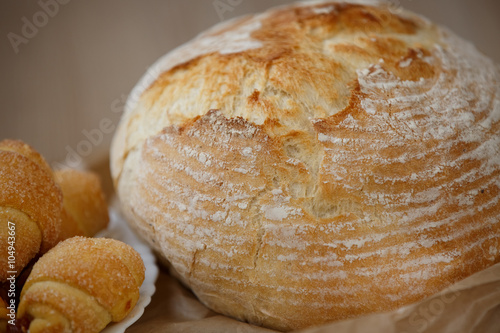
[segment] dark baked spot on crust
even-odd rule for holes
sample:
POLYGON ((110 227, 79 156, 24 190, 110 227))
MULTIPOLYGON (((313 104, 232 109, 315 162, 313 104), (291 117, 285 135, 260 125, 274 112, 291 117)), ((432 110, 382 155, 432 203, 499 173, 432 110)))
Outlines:
MULTIPOLYGON (((259 23, 261 27, 250 33, 251 39, 262 42, 262 47, 251 48, 241 52, 222 54, 215 52, 204 54, 177 65, 158 76, 156 80, 145 92, 149 97, 141 99, 152 105, 160 100, 168 86, 178 89, 208 91, 201 80, 192 80, 203 77, 218 77, 225 89, 214 92, 210 103, 224 112, 228 112, 222 102, 231 96, 237 96, 250 87, 245 87, 245 73, 262 72, 269 84, 275 86, 277 93, 294 99, 307 91, 317 91, 319 105, 308 109, 314 109, 314 113, 327 115, 333 113, 324 107, 329 104, 332 109, 343 109, 347 104, 349 91, 342 82, 348 82, 355 79, 356 73, 349 70, 350 62, 376 63, 380 58, 384 60, 383 69, 392 73, 404 80, 416 80, 431 77, 436 73, 434 67, 419 57, 429 52, 423 47, 416 49, 398 37, 415 33, 425 26, 417 19, 407 19, 388 9, 355 4, 335 3, 326 3, 313 6, 293 7, 277 9, 260 18, 259 23), (356 34, 359 42, 335 40, 343 34, 356 34), (403 68, 398 64, 411 58, 411 64, 403 68), (190 73, 189 82, 184 77, 184 73, 190 73), (226 68, 237 68, 237 71, 227 71, 226 68), (325 71, 331 75, 324 75, 325 71)), ((255 107, 257 112, 273 117, 274 103, 269 97, 269 91, 264 87, 259 87, 259 94, 253 93, 248 97, 248 92, 245 93, 246 103, 255 107)), ((210 31, 201 36, 216 36, 249 23, 250 18, 246 17, 210 31)), ((174 121, 179 124, 179 118, 174 121)))
POLYGON ((131 307, 131 300, 128 300, 125 306, 125 311, 128 311, 131 307))
POLYGON ((291 9, 284 9, 275 11, 271 16, 264 20, 262 29, 252 36, 256 38, 266 30, 280 30, 284 32, 294 27, 300 27, 302 31, 312 31, 316 28, 321 27, 322 32, 328 34, 338 33, 342 31, 346 31, 351 32, 355 31, 378 32, 390 31, 394 33, 409 34, 414 34, 419 27, 419 23, 396 14, 394 11, 365 5, 342 3, 327 3, 314 6, 298 7, 291 9))
POLYGON ((407 48, 404 55, 395 54, 391 57, 384 58, 384 63, 382 66, 385 70, 391 72, 403 81, 417 81, 421 79, 426 79, 434 77, 439 74, 437 66, 424 60, 424 57, 431 55, 426 49, 420 48, 417 49, 413 48, 407 48))
POLYGON ((259 101, 260 90, 259 92, 256 88, 253 93, 248 97, 248 100, 251 104, 252 102, 254 103, 259 101))
POLYGON ((358 80, 351 82, 350 86, 352 92, 349 100, 349 104, 341 111, 337 113, 326 118, 317 120, 313 125, 317 133, 327 132, 336 124, 341 122, 350 116, 356 119, 365 118, 365 112, 362 112, 363 108, 361 106, 361 99, 363 96, 358 80))

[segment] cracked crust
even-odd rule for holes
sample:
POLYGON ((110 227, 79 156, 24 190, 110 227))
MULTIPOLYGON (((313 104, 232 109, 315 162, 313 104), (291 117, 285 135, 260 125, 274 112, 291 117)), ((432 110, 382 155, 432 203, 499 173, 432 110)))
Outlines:
POLYGON ((216 27, 161 59, 137 86, 116 134, 112 149, 112 172, 119 197, 132 225, 173 267, 182 281, 211 309, 239 319, 277 329, 288 330, 393 309, 418 300, 500 260, 500 132, 500 75, 495 65, 463 40, 423 19, 403 11, 363 5, 329 2, 285 7, 216 27))

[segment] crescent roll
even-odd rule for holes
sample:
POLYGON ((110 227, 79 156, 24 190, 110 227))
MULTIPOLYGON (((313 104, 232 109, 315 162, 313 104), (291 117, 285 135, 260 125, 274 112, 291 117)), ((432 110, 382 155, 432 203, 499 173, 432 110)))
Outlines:
POLYGON ((139 254, 130 246, 117 240, 98 238, 87 238, 78 236, 63 241, 39 259, 35 265, 22 291, 18 311, 18 319, 30 318, 29 329, 30 333, 45 332, 75 332, 89 333, 101 331, 108 323, 122 320, 133 308, 139 298, 139 289, 145 277, 145 267, 139 254))
POLYGON ((41 155, 28 145, 19 141, 5 140, 0 143, 0 249, 7 249, 9 245, 9 237, 15 237, 15 260, 8 262, 8 252, 3 250, 0 254, 0 281, 4 281, 9 275, 8 271, 15 271, 18 275, 26 265, 39 253, 44 253, 58 243, 61 229, 63 207, 62 202, 63 196, 61 190, 54 180, 52 171, 41 155))
POLYGON ((93 173, 68 169, 64 170, 53 171, 42 156, 30 146, 20 141, 12 140, 5 140, 0 142, 0 249, 8 249, 10 244, 13 249, 11 254, 7 251, 1 251, 0 256, 0 282, 5 280, 14 272, 18 276, 25 266, 37 255, 42 255, 62 240, 78 235, 85 236, 92 236, 106 227, 109 220, 106 202, 98 176, 93 173), (14 259, 9 261, 9 255, 14 259))
POLYGON ((106 227, 109 221, 107 206, 106 200, 103 193, 99 177, 95 174, 91 172, 87 172, 71 169, 63 169, 54 171, 54 178, 61 189, 63 194, 63 203, 64 209, 62 217, 63 221, 61 234, 61 238, 64 239, 79 235, 90 237, 106 227))

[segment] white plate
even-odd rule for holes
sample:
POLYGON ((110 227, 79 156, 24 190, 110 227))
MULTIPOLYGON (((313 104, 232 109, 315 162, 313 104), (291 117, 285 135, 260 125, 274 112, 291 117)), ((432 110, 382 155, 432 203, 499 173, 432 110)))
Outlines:
POLYGON ((115 208, 109 208, 110 221, 107 229, 99 233, 96 237, 102 237, 111 238, 125 242, 134 248, 141 256, 144 262, 145 268, 145 279, 140 289, 140 296, 138 302, 128 316, 118 323, 110 323, 101 333, 122 333, 140 318, 144 312, 145 308, 150 302, 152 296, 156 290, 155 285, 159 272, 155 257, 150 247, 137 237, 131 229, 125 220, 115 208))

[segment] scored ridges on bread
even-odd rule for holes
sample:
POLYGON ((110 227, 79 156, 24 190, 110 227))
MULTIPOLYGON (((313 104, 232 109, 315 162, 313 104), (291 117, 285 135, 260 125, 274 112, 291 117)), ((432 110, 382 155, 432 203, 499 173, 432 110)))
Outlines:
POLYGON ((406 11, 347 3, 328 2, 285 7, 218 26, 162 58, 135 88, 112 144, 112 172, 120 199, 133 227, 170 262, 183 281, 210 308, 233 317, 278 329, 292 329, 373 312, 389 310, 420 299, 500 260, 500 151, 500 76, 497 65, 454 34, 406 11))

